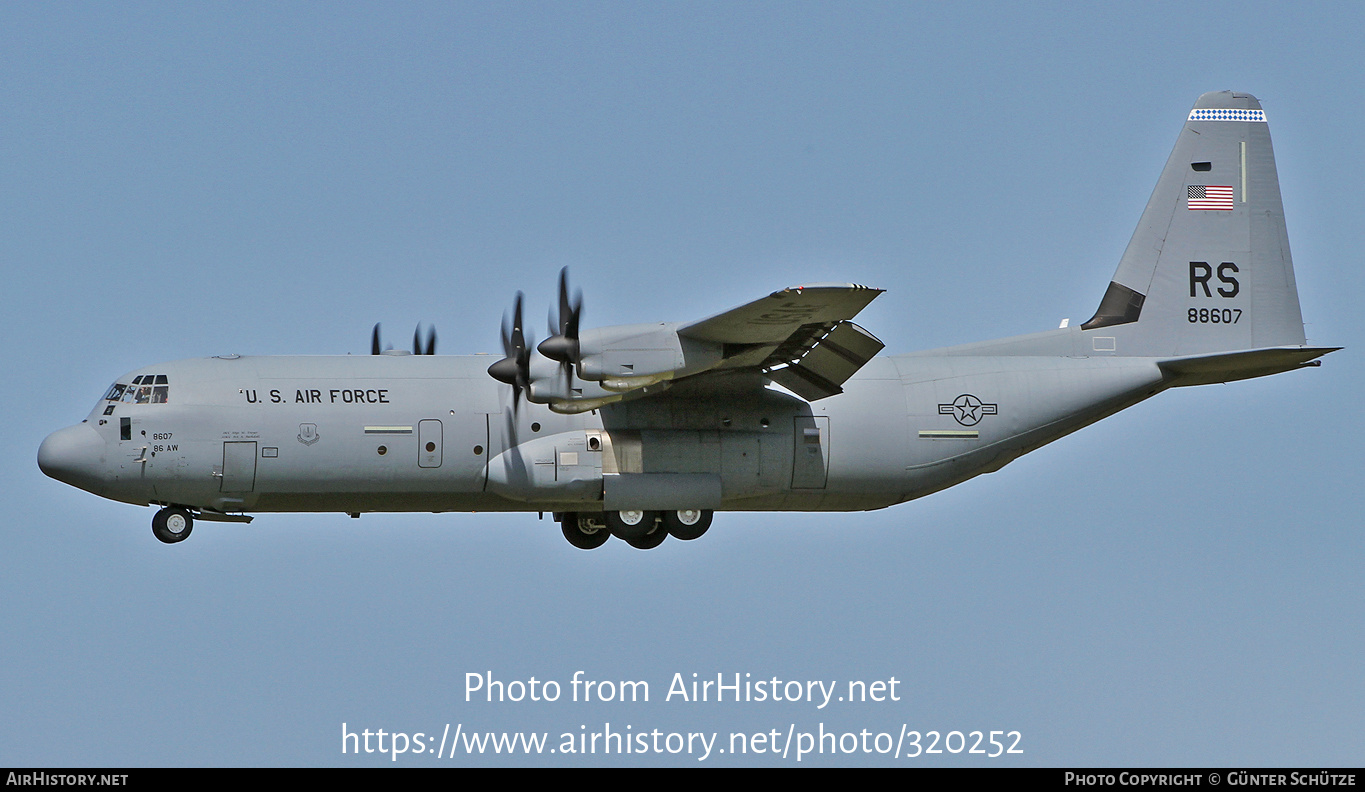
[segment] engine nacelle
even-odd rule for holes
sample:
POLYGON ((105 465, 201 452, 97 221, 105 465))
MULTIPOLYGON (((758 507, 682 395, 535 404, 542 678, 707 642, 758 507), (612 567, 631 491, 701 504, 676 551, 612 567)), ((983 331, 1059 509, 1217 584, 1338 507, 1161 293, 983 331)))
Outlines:
POLYGON ((489 490, 508 498, 529 503, 559 503, 569 501, 600 501, 602 497, 602 457, 603 443, 600 431, 578 430, 538 438, 521 443, 489 460, 487 481, 489 490))
POLYGON ((722 345, 692 340, 678 335, 676 322, 651 324, 614 326, 585 331, 580 340, 581 357, 578 366, 578 374, 583 379, 604 383, 611 390, 626 391, 675 377, 693 374, 714 367, 722 360, 722 345))

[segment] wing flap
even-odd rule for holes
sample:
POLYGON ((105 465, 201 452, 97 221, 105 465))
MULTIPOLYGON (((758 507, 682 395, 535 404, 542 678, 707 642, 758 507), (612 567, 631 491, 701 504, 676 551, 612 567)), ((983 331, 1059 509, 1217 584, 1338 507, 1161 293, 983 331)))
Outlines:
MULTIPOLYGON (((813 401, 840 393, 843 383, 884 348, 884 344, 864 329, 850 321, 843 321, 823 332, 795 356, 779 356, 789 346, 784 344, 763 371, 769 378, 809 401, 813 401)), ((797 333, 793 338, 804 334, 797 333)))

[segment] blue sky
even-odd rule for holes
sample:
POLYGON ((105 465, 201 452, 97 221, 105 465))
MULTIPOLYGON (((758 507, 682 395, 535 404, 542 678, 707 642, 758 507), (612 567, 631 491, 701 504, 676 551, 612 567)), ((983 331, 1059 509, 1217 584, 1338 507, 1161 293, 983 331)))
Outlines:
MULTIPOLYGON (((341 755, 341 726, 433 735, 443 728, 575 732, 582 726, 680 731, 1021 731, 1023 755, 997 759, 950 753, 894 761, 863 753, 808 757, 800 764, 1358 765, 1365 703, 1360 485, 1361 287, 1361 10, 1345 3, 953 4, 75 4, 0 7, 0 261, 8 335, 2 376, 14 403, 0 477, 11 515, 0 543, 0 765, 395 765, 388 757, 341 755), (859 318, 894 353, 1042 330, 1093 313, 1194 98, 1226 87, 1258 95, 1270 119, 1309 342, 1344 347, 1315 370, 1167 393, 960 487, 878 513, 720 515, 706 539, 642 553, 618 543, 578 553, 536 515, 261 515, 251 526, 200 524, 190 542, 164 547, 149 534, 150 511, 104 501, 41 476, 33 457, 46 433, 80 420, 117 374, 152 362, 217 354, 363 353, 376 320, 400 341, 419 320, 437 325, 442 353, 495 352, 500 315, 520 288, 534 317, 553 299, 557 269, 570 265, 591 325, 699 318, 790 284, 849 280, 887 289, 859 318), (661 701, 674 673, 796 680, 900 680, 902 701, 815 709, 799 703, 684 704, 661 701), (466 703, 465 674, 566 682, 581 669, 589 679, 650 681, 650 704, 466 703)), ((565 758, 401 756, 395 764, 696 764, 685 755, 565 758)), ((794 758, 724 754, 706 763, 795 765, 794 758)))

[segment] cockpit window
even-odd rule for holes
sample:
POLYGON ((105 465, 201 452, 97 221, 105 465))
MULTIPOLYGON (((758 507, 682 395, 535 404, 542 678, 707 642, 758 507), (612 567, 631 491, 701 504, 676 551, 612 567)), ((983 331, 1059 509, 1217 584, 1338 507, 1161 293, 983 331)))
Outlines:
POLYGON ((104 399, 108 401, 129 404, 163 404, 169 402, 169 387, 167 375, 140 375, 134 378, 130 384, 117 383, 111 386, 104 399))

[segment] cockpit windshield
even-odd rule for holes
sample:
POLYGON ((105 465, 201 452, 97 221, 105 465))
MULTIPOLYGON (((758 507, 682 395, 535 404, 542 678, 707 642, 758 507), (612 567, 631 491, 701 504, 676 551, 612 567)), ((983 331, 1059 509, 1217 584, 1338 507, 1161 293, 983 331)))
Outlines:
POLYGON ((132 380, 131 384, 117 383, 111 386, 104 398, 106 401, 130 404, 160 404, 169 402, 169 388, 167 375, 162 374, 156 375, 139 375, 132 380))

